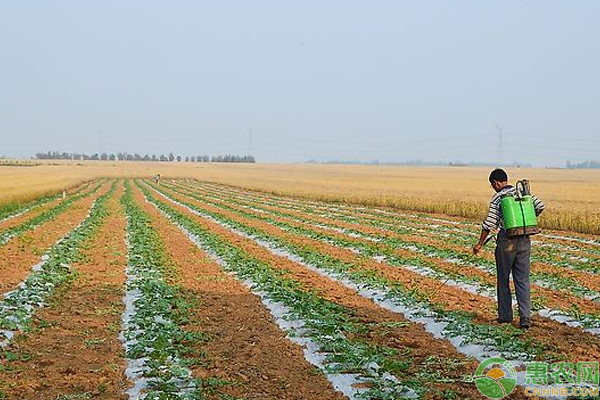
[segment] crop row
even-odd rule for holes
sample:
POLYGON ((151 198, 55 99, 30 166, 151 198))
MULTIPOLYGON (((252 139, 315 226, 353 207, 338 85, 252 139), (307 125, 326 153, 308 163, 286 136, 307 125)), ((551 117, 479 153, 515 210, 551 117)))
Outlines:
POLYGON ((165 280, 169 273, 161 239, 151 226, 150 218, 133 200, 129 182, 127 182, 125 195, 121 199, 126 211, 127 224, 128 258, 126 292, 124 300, 126 307, 123 317, 123 329, 122 336, 128 361, 126 375, 135 385, 128 392, 130 400, 160 400, 164 399, 197 400, 204 398, 199 381, 194 378, 186 364, 185 356, 191 356, 185 342, 202 339, 201 335, 188 332, 181 327, 185 318, 186 311, 191 305, 180 297, 176 288, 165 280))

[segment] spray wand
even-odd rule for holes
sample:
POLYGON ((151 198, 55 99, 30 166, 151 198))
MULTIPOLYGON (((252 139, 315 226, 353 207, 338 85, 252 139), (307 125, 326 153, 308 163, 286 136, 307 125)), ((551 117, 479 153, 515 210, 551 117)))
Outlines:
MULTIPOLYGON (((430 298, 437 294, 442 287, 446 285, 448 281, 452 278, 452 275, 451 275, 445 279, 429 296, 430 298)), ((482 247, 483 247, 491 240, 496 237, 495 233, 494 235, 490 235, 484 242, 482 247)), ((453 274, 457 273, 461 266, 460 264, 456 264, 456 266, 454 270, 453 269, 453 274)))

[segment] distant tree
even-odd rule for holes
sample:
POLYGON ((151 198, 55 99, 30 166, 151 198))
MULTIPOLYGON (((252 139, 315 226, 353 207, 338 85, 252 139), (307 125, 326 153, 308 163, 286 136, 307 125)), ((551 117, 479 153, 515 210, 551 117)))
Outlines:
MULTIPOLYGON (((110 154, 103 152, 102 154, 96 153, 89 155, 85 153, 72 153, 54 151, 40 152, 36 153, 34 158, 41 160, 100 160, 104 161, 108 160, 113 161, 117 160, 122 161, 159 161, 182 162, 183 159, 186 162, 208 162, 249 163, 255 163, 254 157, 250 155, 237 155, 231 154, 208 156, 210 155, 186 156, 176 155, 172 152, 167 155, 162 154, 158 156, 154 154, 151 156, 146 153, 143 157, 138 153, 130 154, 126 152, 120 152, 116 154, 110 154)), ((567 161, 567 168, 600 168, 600 162, 594 161, 587 161, 577 164, 567 161)))
POLYGON ((569 160, 567 163, 567 168, 576 169, 599 169, 600 167, 600 161, 596 161, 589 160, 579 163, 571 163, 569 160))

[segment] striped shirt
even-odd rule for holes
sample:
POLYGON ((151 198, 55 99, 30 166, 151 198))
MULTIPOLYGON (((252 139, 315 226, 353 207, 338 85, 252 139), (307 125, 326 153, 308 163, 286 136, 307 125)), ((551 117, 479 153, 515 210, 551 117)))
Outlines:
MULTIPOLYGON (((482 230, 491 231, 498 229, 503 229, 504 227, 500 202, 503 195, 508 193, 512 194, 516 194, 516 188, 511 185, 507 185, 493 196, 491 200, 488 215, 482 224, 482 230)), ((545 204, 533 194, 531 196, 536 213, 538 216, 545 208, 545 204)))

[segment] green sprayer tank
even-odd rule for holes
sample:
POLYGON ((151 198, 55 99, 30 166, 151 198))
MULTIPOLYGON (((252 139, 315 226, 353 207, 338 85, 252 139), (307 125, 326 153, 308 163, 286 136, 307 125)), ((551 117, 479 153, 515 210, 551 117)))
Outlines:
POLYGON ((503 216, 504 227, 508 236, 529 235, 539 233, 535 209, 531 195, 528 181, 525 179, 516 183, 516 190, 515 194, 505 194, 502 198, 500 203, 503 216))

